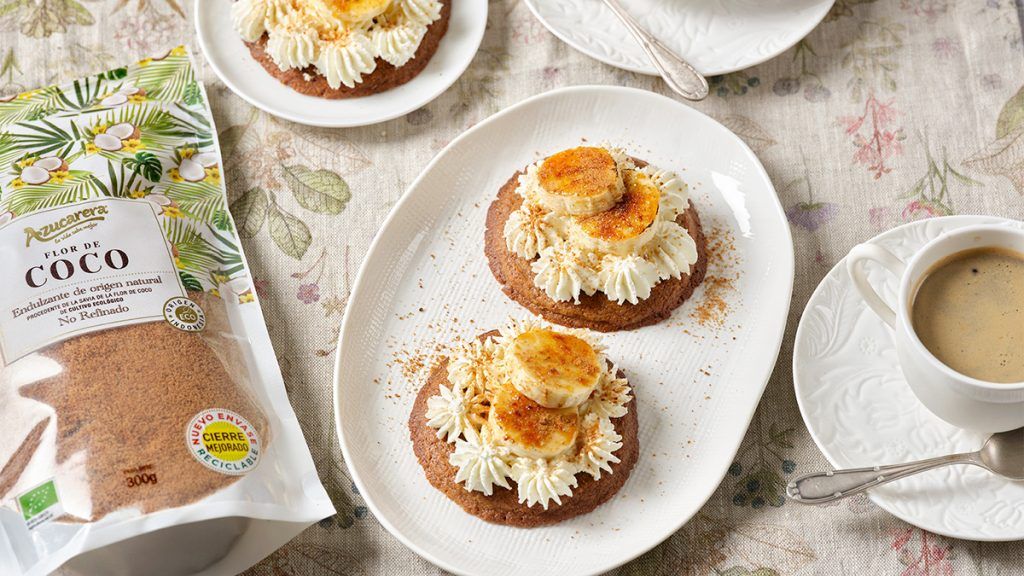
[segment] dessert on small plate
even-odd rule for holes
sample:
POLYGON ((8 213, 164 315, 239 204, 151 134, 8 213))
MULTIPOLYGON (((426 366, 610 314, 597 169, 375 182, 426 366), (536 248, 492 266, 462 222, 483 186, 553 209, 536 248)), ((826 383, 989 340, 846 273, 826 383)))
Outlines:
POLYGON ((331 99, 351 98, 376 94, 408 82, 423 70, 434 54, 447 30, 452 0, 235 0, 230 12, 234 29, 242 37, 254 58, 275 78, 300 93, 331 99))
MULTIPOLYGON (((834 468, 851 468, 917 460, 950 453, 975 451, 989 434, 955 427, 936 416, 917 398, 903 375, 890 328, 873 313, 853 285, 844 258, 825 277, 810 298, 800 320, 795 339, 793 357, 794 387, 801 414, 816 444, 834 468)), ((984 541, 1024 540, 1024 485, 971 466, 953 466, 921 473, 868 491, 869 499, 902 520, 921 528, 947 537, 984 541)), ((1018 228, 1024 227, 1021 222, 988 216, 950 216, 909 223, 883 233, 867 242, 883 247, 901 259, 909 257, 938 235, 971 225, 1002 225, 1018 228)), ((898 279, 880 266, 867 265, 867 281, 891 303, 899 289, 898 279)))
POLYGON ((332 127, 366 126, 399 117, 425 105, 450 87, 470 64, 482 40, 487 18, 487 3, 483 0, 206 0, 195 2, 195 23, 197 40, 209 64, 226 86, 248 102, 276 116, 303 124, 332 127))
POLYGON ((589 512, 614 496, 627 480, 639 454, 638 421, 630 385, 623 373, 605 356, 605 347, 586 330, 549 327, 535 320, 509 321, 500 331, 491 331, 465 343, 437 361, 417 395, 408 422, 414 451, 430 483, 469 513, 490 522, 521 527, 532 527, 560 522, 589 512))
POLYGON ((697 211, 691 204, 686 183, 673 172, 660 169, 628 155, 624 150, 609 145, 581 146, 557 152, 514 175, 501 188, 488 211, 484 245, 491 270, 507 295, 533 312, 559 324, 605 331, 627 330, 660 322, 689 297, 704 278, 707 265, 706 243, 697 211))

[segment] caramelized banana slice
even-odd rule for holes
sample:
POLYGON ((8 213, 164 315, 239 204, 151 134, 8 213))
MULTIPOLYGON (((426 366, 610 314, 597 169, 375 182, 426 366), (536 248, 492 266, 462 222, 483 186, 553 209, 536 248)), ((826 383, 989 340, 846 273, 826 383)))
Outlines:
POLYGON ((383 14, 391 4, 393 0, 319 0, 339 19, 348 22, 364 22, 383 14))
POLYGON ((607 149, 595 147, 578 147, 554 154, 543 161, 538 171, 540 201, 550 210, 559 214, 579 216, 592 215, 611 208, 624 194, 624 186, 615 160, 607 149))
POLYGON ((577 408, 566 408, 556 409, 544 407, 518 392, 509 382, 496 389, 492 398, 488 421, 488 425, 494 437, 507 444, 514 454, 529 458, 547 458, 559 456, 574 446, 579 429, 579 416, 577 408))
POLYGON ((600 359, 592 347, 585 341, 575 336, 543 329, 534 329, 521 334, 514 339, 505 353, 509 376, 514 387, 523 395, 547 408, 560 408, 575 407, 587 400, 597 385, 601 372, 600 359))
POLYGON ((622 256, 631 254, 655 237, 661 191, 650 177, 640 171, 626 170, 623 174, 626 191, 621 200, 610 209, 591 216, 575 218, 572 233, 579 246, 588 249, 622 256))

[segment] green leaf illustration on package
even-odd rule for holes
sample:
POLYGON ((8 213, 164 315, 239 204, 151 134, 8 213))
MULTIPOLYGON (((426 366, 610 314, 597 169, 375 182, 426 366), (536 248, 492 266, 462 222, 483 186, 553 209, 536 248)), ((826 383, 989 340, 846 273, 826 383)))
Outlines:
MULTIPOLYGON (((0 212, 11 212, 17 216, 95 198, 111 197, 147 202, 159 217, 182 282, 190 290, 220 293, 219 286, 244 271, 224 193, 222 168, 204 98, 185 49, 179 46, 161 56, 61 85, 23 92, 0 101, 0 212)), ((281 248, 300 257, 308 243, 308 229, 293 217, 281 211, 273 236, 281 248)))
POLYGON ((122 160, 123 164, 134 172, 141 175, 148 180, 152 182, 156 182, 160 179, 162 172, 162 166, 160 160, 152 153, 139 151, 132 157, 122 160))

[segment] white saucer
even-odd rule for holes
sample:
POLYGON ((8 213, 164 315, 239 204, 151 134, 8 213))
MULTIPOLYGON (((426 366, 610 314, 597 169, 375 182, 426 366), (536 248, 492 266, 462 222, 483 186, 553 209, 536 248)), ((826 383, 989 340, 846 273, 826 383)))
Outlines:
POLYGON ((375 95, 352 99, 332 100, 303 95, 289 88, 270 75, 251 55, 249 50, 231 26, 230 7, 232 0, 203 0, 195 2, 195 25, 200 47, 214 71, 231 90, 250 103, 276 116, 302 124, 331 127, 349 127, 369 125, 399 117, 419 108, 437 97, 453 84, 467 68, 479 48, 485 30, 488 9, 486 0, 458 0, 453 3, 448 30, 426 68, 408 83, 375 95))
MULTIPOLYGON (((889 329, 864 305, 847 273, 844 259, 833 268, 811 296, 797 329, 793 365, 796 395, 804 420, 815 442, 834 467, 847 468, 901 462, 979 449, 987 435, 953 427, 932 414, 918 401, 903 378, 889 329)), ((1024 540, 1024 482, 1012 482, 973 466, 951 466, 929 471, 871 490, 869 496, 877 505, 907 522, 940 535, 978 541, 1024 540)), ((907 224, 875 237, 870 242, 883 246, 904 258, 941 233, 969 225, 995 223, 1024 228, 1024 223, 988 216, 951 216, 907 224)), ((897 291, 896 279, 877 266, 869 266, 869 279, 891 303, 897 291)))
MULTIPOLYGON (((707 76, 720 75, 753 66, 776 56, 794 45, 818 25, 828 12, 835 0, 693 0, 685 2, 670 0, 621 0, 623 5, 649 31, 707 76)), ((598 0, 524 0, 536 17, 556 36, 578 50, 607 64, 631 71, 651 75, 659 74, 634 39, 609 9, 598 0)))

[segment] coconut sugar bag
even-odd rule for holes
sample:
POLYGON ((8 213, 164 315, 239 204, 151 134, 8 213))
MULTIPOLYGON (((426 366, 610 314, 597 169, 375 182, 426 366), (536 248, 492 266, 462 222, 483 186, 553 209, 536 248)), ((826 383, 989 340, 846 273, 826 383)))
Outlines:
POLYGON ((203 90, 184 47, 165 55, 67 84, 23 93, 0 101, 0 529, 0 571, 1 575, 86 574, 234 574, 252 565, 312 523, 335 512, 317 474, 288 399, 227 205, 216 134, 203 90))

